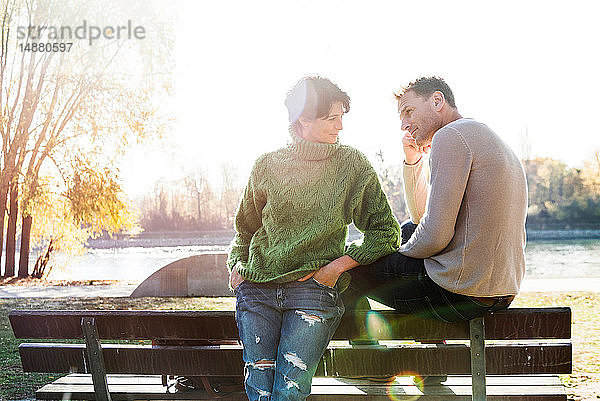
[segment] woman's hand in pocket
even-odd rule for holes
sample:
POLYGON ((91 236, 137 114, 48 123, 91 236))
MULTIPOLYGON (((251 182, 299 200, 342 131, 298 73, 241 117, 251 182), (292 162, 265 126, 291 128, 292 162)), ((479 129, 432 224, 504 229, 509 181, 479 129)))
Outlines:
POLYGON ((339 277, 342 273, 359 265, 360 264, 347 255, 341 257, 334 260, 316 271, 311 273, 299 280, 300 281, 304 281, 312 277, 318 282, 329 287, 334 287, 339 277))
POLYGON ((232 270, 230 273, 229 278, 229 287, 233 290, 235 290, 244 280, 244 278, 238 273, 237 268, 237 263, 236 265, 232 270))
POLYGON ((318 283, 328 287, 334 287, 340 274, 336 274, 329 268, 326 269, 327 265, 320 269, 312 272, 308 274, 297 281, 302 282, 311 279, 311 278, 318 282, 318 283))

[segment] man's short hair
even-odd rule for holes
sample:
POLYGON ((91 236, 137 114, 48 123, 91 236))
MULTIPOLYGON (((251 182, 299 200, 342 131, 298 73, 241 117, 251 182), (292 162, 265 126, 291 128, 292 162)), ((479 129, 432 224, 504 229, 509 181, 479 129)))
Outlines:
POLYGON ((412 91, 419 96, 423 98, 429 98, 434 92, 438 91, 442 92, 446 101, 451 107, 456 108, 455 99, 453 94, 449 86, 442 78, 433 76, 434 77, 422 77, 410 83, 394 94, 398 101, 406 92, 412 91))
POLYGON ((328 116, 333 103, 340 102, 342 103, 344 113, 348 112, 350 108, 350 99, 346 92, 342 91, 339 87, 328 79, 318 76, 308 76, 299 80, 297 84, 289 91, 286 97, 285 104, 288 110, 290 124, 293 126, 297 123, 299 118, 302 116, 312 119, 322 118, 328 116))

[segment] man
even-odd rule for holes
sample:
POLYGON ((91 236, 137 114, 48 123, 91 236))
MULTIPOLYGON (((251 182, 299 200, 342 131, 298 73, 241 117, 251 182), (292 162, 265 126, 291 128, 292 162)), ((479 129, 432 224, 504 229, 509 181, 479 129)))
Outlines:
POLYGON ((442 78, 418 78, 396 95, 402 130, 407 132, 403 137, 405 195, 412 222, 403 226, 403 243, 397 252, 369 265, 351 269, 352 282, 346 296, 348 309, 352 308, 351 303, 364 295, 402 311, 451 322, 470 319, 508 307, 519 289, 524 273, 525 223, 527 204, 527 188, 523 167, 514 152, 486 125, 460 116, 452 92, 442 78), (430 180, 424 156, 429 151, 430 180))

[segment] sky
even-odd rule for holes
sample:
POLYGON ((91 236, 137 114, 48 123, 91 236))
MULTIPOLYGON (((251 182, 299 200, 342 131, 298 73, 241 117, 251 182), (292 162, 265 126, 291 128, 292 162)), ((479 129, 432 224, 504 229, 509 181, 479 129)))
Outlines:
POLYGON ((600 129, 596 123, 600 107, 600 93, 597 16, 599 7, 592 2, 514 1, 497 2, 463 1, 278 1, 255 1, 177 1, 168 3, 177 10, 174 53, 174 98, 169 99, 175 118, 173 132, 160 143, 133 150, 123 168, 126 188, 132 195, 149 191, 158 178, 176 178, 191 170, 202 169, 219 186, 220 166, 225 163, 237 168, 240 184, 245 183, 254 160, 261 154, 284 146, 289 138, 285 94, 302 76, 316 74, 328 77, 351 96, 351 110, 344 118, 340 141, 360 149, 376 165, 376 152, 382 151, 385 165, 402 163, 401 132, 393 91, 421 76, 437 75, 444 78, 453 90, 461 115, 486 123, 522 157, 552 157, 576 168, 600 149, 600 129))

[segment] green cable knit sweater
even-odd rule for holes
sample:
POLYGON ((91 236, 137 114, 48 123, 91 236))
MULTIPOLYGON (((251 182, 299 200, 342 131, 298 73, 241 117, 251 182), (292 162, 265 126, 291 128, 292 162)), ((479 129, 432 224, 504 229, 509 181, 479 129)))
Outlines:
POLYGON ((377 175, 367 158, 356 149, 345 145, 308 142, 292 131, 292 143, 287 147, 260 156, 255 163, 235 218, 236 233, 227 264, 230 271, 240 262, 236 269, 244 279, 255 282, 285 282, 294 281, 346 254, 361 264, 368 264, 397 250, 399 239, 399 226, 392 212, 377 175), (345 248, 348 226, 352 222, 365 234, 361 245, 354 243, 345 248))

